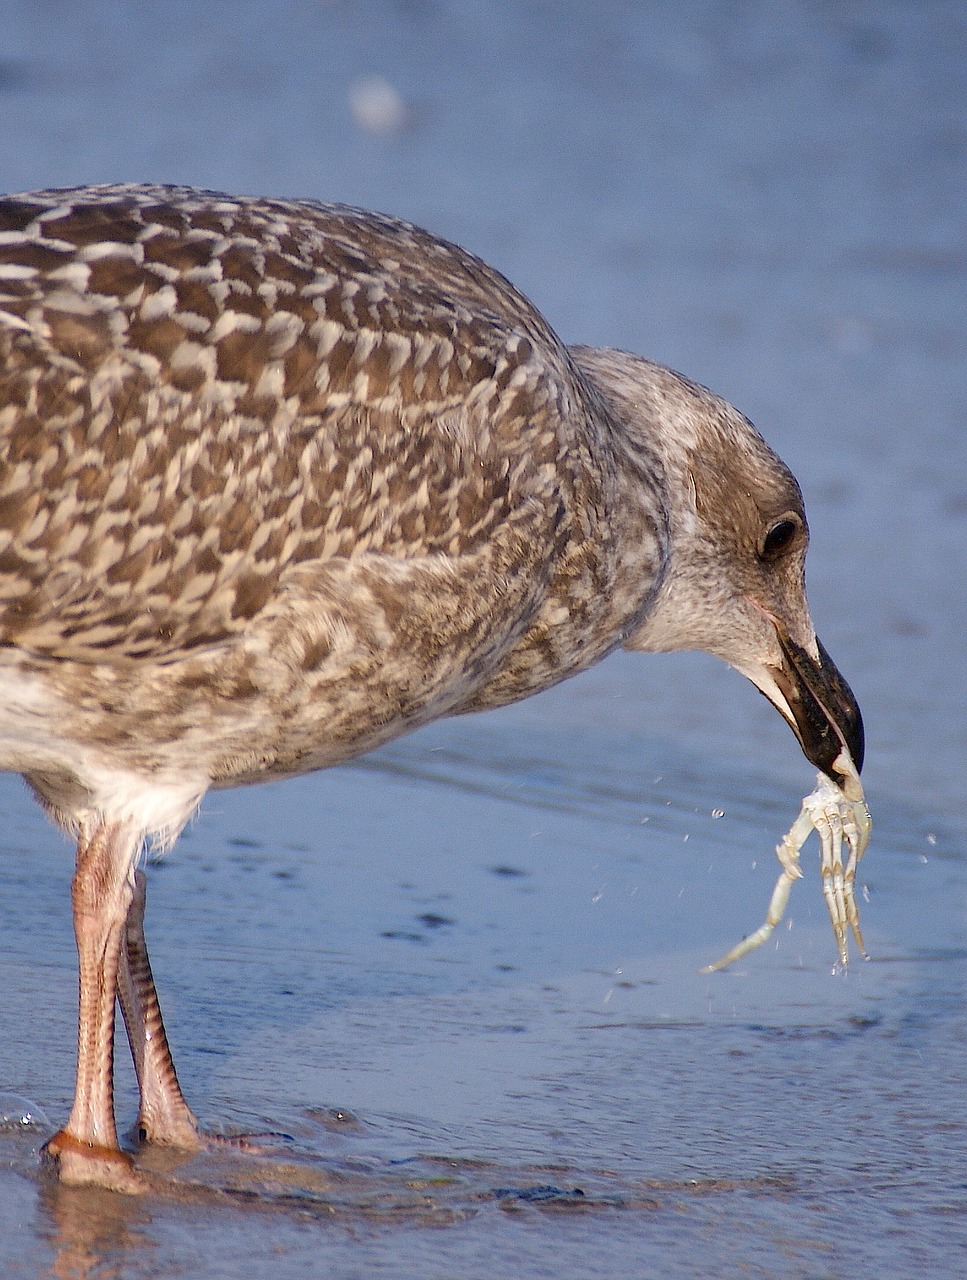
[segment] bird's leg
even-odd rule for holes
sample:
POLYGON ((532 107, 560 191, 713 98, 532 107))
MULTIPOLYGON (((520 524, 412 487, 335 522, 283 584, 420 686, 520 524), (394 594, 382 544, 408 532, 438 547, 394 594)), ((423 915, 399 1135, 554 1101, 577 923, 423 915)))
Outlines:
POLYGON ((74 1102, 66 1125, 48 1141, 44 1149, 45 1160, 54 1166, 61 1181, 72 1184, 93 1184, 119 1191, 139 1192, 145 1184, 118 1145, 113 1106, 113 1046, 118 973, 123 930, 133 893, 133 864, 139 837, 133 827, 101 824, 80 835, 72 891, 73 920, 79 961, 78 1059, 74 1102))
POLYGON ((149 961, 143 926, 146 884, 145 874, 139 870, 135 875, 134 894, 127 913, 119 968, 118 993, 139 1084, 140 1100, 137 1128, 142 1140, 192 1150, 202 1146, 198 1124, 181 1091, 166 1035, 149 961))
POLYGON ((229 1147, 237 1149, 254 1149, 255 1145, 250 1136, 224 1137, 204 1132, 187 1103, 181 1090, 166 1034, 149 960, 144 932, 146 876, 139 870, 135 875, 134 891, 125 924, 118 977, 118 995, 131 1049, 140 1092, 140 1105, 136 1128, 140 1140, 193 1152, 210 1147, 229 1147))

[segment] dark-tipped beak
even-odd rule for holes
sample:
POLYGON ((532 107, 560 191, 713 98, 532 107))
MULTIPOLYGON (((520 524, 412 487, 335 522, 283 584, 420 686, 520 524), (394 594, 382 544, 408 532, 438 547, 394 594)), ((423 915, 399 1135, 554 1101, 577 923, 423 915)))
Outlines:
POLYGON ((768 668, 792 715, 791 723, 807 759, 839 785, 843 785, 846 777, 837 764, 845 745, 858 773, 862 769, 864 754, 864 728, 859 706, 850 688, 818 640, 819 662, 792 640, 780 623, 776 629, 783 656, 782 666, 768 668))

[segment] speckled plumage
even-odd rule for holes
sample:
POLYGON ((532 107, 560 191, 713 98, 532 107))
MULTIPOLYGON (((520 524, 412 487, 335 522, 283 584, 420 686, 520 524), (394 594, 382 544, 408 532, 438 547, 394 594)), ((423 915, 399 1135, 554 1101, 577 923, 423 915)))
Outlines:
POLYGON ((73 904, 82 972, 78 1086, 69 1124, 48 1145, 65 1178, 134 1190, 142 1185, 116 1149, 109 1068, 117 990, 138 1068, 143 1132, 158 1141, 190 1142, 198 1129, 176 1085, 143 944, 134 862, 144 840, 172 841, 207 789, 327 767, 439 716, 512 702, 585 668, 614 649, 706 648, 748 674, 794 727, 808 755, 833 777, 844 745, 859 759, 862 733, 854 699, 814 637, 803 588, 806 523, 796 482, 743 417, 705 389, 635 355, 564 346, 535 309, 501 276, 467 253, 401 221, 346 208, 144 185, 33 193, 0 200, 0 768, 22 772, 53 816, 79 838, 73 904))
MULTIPOLYGON (((642 603, 639 583, 617 601, 615 532, 607 526, 617 486, 606 421, 558 340, 527 301, 480 261, 403 223, 349 209, 142 187, 33 194, 0 205, 0 644, 0 660, 39 680, 64 709, 61 724, 90 750, 161 778, 194 772, 216 784, 328 765, 436 714, 513 699, 585 666, 617 644, 642 603)), ((640 557, 653 577, 661 560, 662 514, 657 501, 641 513, 640 557)), ((54 762, 30 768, 33 782, 58 812, 65 785, 54 762)))

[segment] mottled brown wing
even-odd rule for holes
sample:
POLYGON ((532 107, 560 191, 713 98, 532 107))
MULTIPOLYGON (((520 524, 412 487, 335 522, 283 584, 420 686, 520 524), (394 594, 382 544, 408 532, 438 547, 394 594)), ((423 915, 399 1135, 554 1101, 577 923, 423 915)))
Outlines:
POLYGON ((249 201, 151 187, 44 193, 0 202, 0 642, 37 653, 88 661, 173 656, 224 640, 245 628, 284 588, 286 576, 316 561, 373 554, 403 558, 464 554, 531 510, 534 537, 521 568, 544 562, 554 546, 536 536, 560 519, 569 397, 567 366, 556 340, 525 301, 477 260, 401 223, 337 208, 249 201))

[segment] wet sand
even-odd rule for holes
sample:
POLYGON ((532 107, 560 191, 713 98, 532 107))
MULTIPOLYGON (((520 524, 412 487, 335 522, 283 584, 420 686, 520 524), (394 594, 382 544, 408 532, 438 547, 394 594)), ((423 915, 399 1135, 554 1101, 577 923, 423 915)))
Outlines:
MULTIPOLYGON (((6 189, 131 177, 342 199, 410 216, 480 252, 530 293, 567 339, 630 346, 682 369, 741 404, 799 475, 812 522, 811 597, 817 630, 857 693, 868 722, 873 843, 861 867, 863 927, 872 959, 833 976, 834 944, 820 893, 815 842, 775 940, 724 975, 698 972, 761 920, 777 872, 772 850, 814 779, 786 727, 741 679, 702 657, 615 656, 592 673, 516 709, 435 726, 345 770, 211 798, 172 856, 150 870, 147 931, 182 1083, 202 1121, 220 1134, 253 1134, 254 1150, 221 1149, 183 1164, 148 1155, 158 1194, 136 1200, 51 1186, 38 1173, 38 1148, 67 1112, 72 1088, 75 968, 69 913, 71 855, 14 778, 0 779, 0 1269, 8 1277, 503 1277, 955 1277, 967 1238, 967 867, 965 859, 967 462, 964 322, 965 22, 958 6, 607 6, 588 33, 576 7, 355 4, 167 7, 165 20, 117 22, 105 3, 74 13, 0 5, 0 169, 6 189), (412 108, 401 132, 367 134, 346 105, 353 78, 377 69, 412 108)), ((120 1124, 134 1122, 134 1074, 119 1061, 120 1124)))
MULTIPOLYGON (((643 737, 637 741, 589 726, 567 751, 514 714, 440 726, 353 769, 217 801, 153 878, 149 932, 188 1097, 216 1132, 253 1134, 254 1151, 222 1150, 181 1165, 152 1155, 158 1197, 137 1204, 36 1182, 38 1145, 69 1102, 74 979, 66 910, 68 860, 52 857, 51 839, 8 785, 3 806, 23 844, 7 864, 25 886, 18 916, 7 884, 2 963, 4 1076, 49 1115, 0 1135, 0 1182, 10 1274, 229 1275, 361 1275, 383 1266, 400 1275, 552 1274, 566 1249, 568 1276, 692 1275, 699 1257, 756 1275, 911 1274, 922 1263, 939 1269, 967 1230, 963 1104, 966 1093, 963 919, 963 865, 949 845, 924 838, 923 815, 881 802, 876 851, 862 868, 869 961, 832 977, 834 950, 813 862, 774 944, 722 976, 697 971, 761 916, 775 873, 766 834, 782 828, 795 800, 762 776, 643 737), (638 780, 661 757, 665 773, 638 780)), ((136 1096, 126 1065, 119 1093, 130 1125, 136 1096)))

